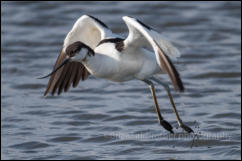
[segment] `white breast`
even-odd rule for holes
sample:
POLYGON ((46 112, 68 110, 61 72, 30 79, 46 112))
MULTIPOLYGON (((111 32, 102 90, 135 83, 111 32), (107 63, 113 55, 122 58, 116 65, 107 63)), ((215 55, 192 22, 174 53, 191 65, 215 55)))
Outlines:
POLYGON ((151 53, 148 51, 143 49, 135 50, 124 50, 120 52, 115 48, 115 44, 113 43, 104 43, 97 47, 95 50, 96 55, 94 57, 90 57, 90 59, 85 63, 84 64, 90 73, 95 76, 111 80, 112 81, 116 81, 120 82, 130 80, 135 78, 142 79, 143 79, 152 75, 156 72, 157 72, 157 69, 160 69, 156 62, 156 59, 153 53, 151 53))

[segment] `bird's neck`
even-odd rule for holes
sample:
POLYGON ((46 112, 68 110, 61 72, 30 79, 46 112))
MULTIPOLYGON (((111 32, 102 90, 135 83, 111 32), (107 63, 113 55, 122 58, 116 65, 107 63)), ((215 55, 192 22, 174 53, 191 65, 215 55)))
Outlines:
POLYGON ((83 61, 82 62, 83 65, 85 66, 89 73, 91 73, 93 75, 99 71, 102 66, 103 65, 101 65, 103 61, 102 58, 103 60, 103 56, 99 54, 95 54, 94 56, 89 56, 83 61))
MULTIPOLYGON (((109 55, 96 53, 95 56, 88 57, 83 63, 84 67, 85 66, 89 73, 95 76, 100 78, 104 78, 108 79, 108 78, 118 72, 119 68, 119 63, 117 63, 117 58, 113 57, 109 55)), ((113 55, 115 55, 114 53, 113 55)))

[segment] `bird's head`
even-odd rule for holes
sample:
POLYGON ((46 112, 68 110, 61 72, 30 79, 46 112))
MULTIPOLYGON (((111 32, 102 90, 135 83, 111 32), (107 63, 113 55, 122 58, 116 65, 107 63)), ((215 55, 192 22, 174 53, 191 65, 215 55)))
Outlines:
POLYGON ((90 47, 79 41, 78 41, 71 44, 67 47, 65 51, 66 55, 66 58, 56 67, 55 68, 52 72, 45 76, 38 78, 41 79, 48 77, 52 75, 56 72, 63 66, 69 62, 78 62, 82 63, 82 62, 87 60, 87 58, 95 55, 93 50, 90 47))
POLYGON ((69 61, 73 61, 80 62, 84 61, 88 58, 86 57, 94 56, 94 52, 90 47, 83 43, 79 41, 78 41, 76 42, 75 42, 71 44, 67 47, 65 53, 66 51, 67 59, 68 57, 69 61))

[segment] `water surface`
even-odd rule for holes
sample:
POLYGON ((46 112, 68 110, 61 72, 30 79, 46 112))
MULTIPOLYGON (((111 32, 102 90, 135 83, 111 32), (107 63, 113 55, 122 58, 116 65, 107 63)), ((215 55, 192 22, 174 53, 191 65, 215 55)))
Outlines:
MULTIPOLYGON (((84 2, 1 2, 2 15, 1 46, 1 100, 1 153, 2 159, 241 159, 241 6, 241 2, 84 2), (185 123, 194 129, 197 136, 187 134, 180 128, 176 129, 177 123, 165 91, 161 86, 156 85, 158 100, 163 116, 173 125, 176 135, 171 135, 159 126, 152 99, 149 89, 144 83, 136 80, 122 83, 114 83, 106 80, 90 77, 76 88, 59 96, 41 98, 49 79, 39 80, 35 78, 51 71, 62 45, 64 38, 76 20, 84 14, 90 14, 102 20, 115 32, 126 36, 128 31, 126 26, 121 18, 125 15, 136 17, 148 24, 167 37, 181 50, 182 57, 174 62, 181 75, 187 91, 181 94, 175 93, 172 87, 172 93, 179 112, 185 123)), ((163 75, 158 77, 169 84, 168 76, 163 75)))

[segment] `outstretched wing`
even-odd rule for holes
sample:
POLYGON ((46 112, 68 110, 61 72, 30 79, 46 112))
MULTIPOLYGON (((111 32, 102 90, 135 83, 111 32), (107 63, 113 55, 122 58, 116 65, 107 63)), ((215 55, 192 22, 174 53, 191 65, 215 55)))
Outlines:
MULTIPOLYGON (((75 42, 80 41, 88 46, 92 49, 94 49, 99 42, 107 37, 112 36, 112 33, 107 26, 102 22, 96 18, 86 15, 84 15, 78 19, 71 30, 67 35, 64 41, 63 47, 56 61, 55 65, 52 70, 54 70, 63 62, 67 55, 66 52, 67 47, 75 42)), ((44 96, 46 96, 50 91, 52 95, 54 95, 56 91, 59 95, 63 90, 66 92, 72 84, 73 87, 76 87, 81 79, 83 80, 87 79, 89 73, 85 67, 84 65, 79 62, 68 62, 67 64, 62 67, 50 77, 48 84, 45 91, 44 96)))
POLYGON ((180 55, 178 50, 170 43, 162 38, 159 34, 150 27, 144 24, 140 21, 136 19, 130 17, 124 16, 123 19, 125 22, 129 30, 129 34, 127 38, 125 39, 124 44, 124 48, 150 48, 154 50, 156 57, 157 62, 162 70, 168 73, 169 76, 174 86, 175 90, 184 91, 184 87, 179 75, 179 74, 174 66, 168 56, 178 57, 180 55))
POLYGON ((112 37, 113 33, 112 32, 103 22, 92 16, 88 15, 84 15, 78 19, 73 26, 73 27, 69 33, 67 35, 64 41, 64 45, 63 46, 64 50, 71 44, 77 41, 80 41, 88 46, 93 49, 94 49, 99 42, 105 38, 110 37, 112 37))

